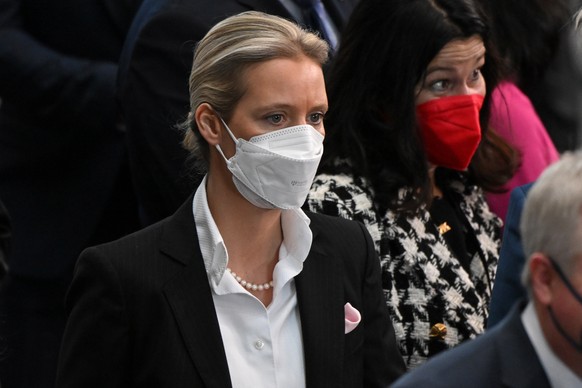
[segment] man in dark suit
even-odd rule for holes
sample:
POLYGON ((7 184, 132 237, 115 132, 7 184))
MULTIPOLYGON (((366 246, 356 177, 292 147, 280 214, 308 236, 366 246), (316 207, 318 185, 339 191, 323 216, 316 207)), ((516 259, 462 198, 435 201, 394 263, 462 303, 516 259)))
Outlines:
MULTIPOLYGON (((120 63, 119 84, 120 88, 119 99, 127 126, 129 153, 134 183, 141 209, 142 224, 148 225, 171 214, 180 206, 195 187, 201 177, 184 169, 187 153, 181 146, 181 135, 175 125, 185 119, 189 109, 188 83, 193 49, 200 38, 215 24, 228 16, 251 10, 256 10, 298 21, 304 24, 310 23, 300 7, 311 0, 146 0, 140 10, 128 35, 120 63)), ((342 30, 357 0, 322 0, 326 16, 337 33, 342 30)))
POLYGON ((517 300, 526 297, 526 291, 520 280, 520 275, 522 272, 525 261, 519 228, 520 219, 527 194, 532 185, 531 183, 522 186, 516 187, 511 193, 500 253, 499 262, 495 278, 490 305, 490 312, 487 323, 487 327, 490 328, 497 324, 505 317, 517 300))
POLYGON ((530 297, 530 302, 518 302, 506 318, 479 338, 464 344, 437 357, 397 381, 393 387, 523 387, 582 387, 582 244, 582 165, 582 153, 566 155, 543 173, 530 190, 526 200, 520 225, 524 251, 528 261, 524 269, 523 279, 530 297))
POLYGON ((0 196, 10 214, 12 223, 12 245, 9 280, 2 294, 2 336, 7 342, 0 358, 0 378, 4 387, 53 387, 57 355, 65 320, 63 302, 76 259, 84 247, 123 236, 137 227, 135 203, 129 182, 124 141, 114 97, 118 58, 127 30, 141 0, 0 0, 0 196))

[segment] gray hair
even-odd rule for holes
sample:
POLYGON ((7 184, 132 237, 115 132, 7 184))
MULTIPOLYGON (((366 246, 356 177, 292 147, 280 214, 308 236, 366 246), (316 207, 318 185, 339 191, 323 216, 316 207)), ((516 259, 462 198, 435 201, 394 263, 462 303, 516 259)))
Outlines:
MULTIPOLYGON (((532 187, 527 196, 520 222, 520 229, 525 257, 529 258, 534 252, 540 252, 552 258, 565 273, 571 272, 574 265, 573 259, 582 253, 582 151, 565 153, 560 160, 547 168, 532 187)), ((530 278, 529 265, 526 264, 522 275, 522 283, 530 290, 530 278)))
POLYGON ((249 11, 228 18, 215 25, 198 44, 195 53, 189 82, 190 98, 190 113, 181 127, 185 134, 183 145, 189 151, 199 170, 205 170, 208 159, 209 147, 198 131, 194 113, 200 104, 207 103, 227 122, 246 89, 244 78, 246 70, 253 64, 279 58, 293 58, 303 55, 322 65, 327 61, 329 50, 327 43, 316 35, 283 18, 254 11, 249 11))

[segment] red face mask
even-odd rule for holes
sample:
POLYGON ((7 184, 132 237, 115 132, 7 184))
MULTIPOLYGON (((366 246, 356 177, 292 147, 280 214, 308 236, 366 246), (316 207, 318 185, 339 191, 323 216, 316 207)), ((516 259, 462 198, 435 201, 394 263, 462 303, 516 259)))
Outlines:
POLYGON ((461 95, 437 98, 417 106, 417 117, 425 149, 429 160, 432 164, 456 170, 466 170, 481 140, 481 131, 479 117, 479 112, 484 100, 484 96, 477 94, 461 95))

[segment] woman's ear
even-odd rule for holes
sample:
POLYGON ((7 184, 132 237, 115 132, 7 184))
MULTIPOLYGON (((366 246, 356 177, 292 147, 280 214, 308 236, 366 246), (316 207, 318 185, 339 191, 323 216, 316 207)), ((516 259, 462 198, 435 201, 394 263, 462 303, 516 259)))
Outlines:
POLYGON ((202 103, 197 108, 195 112, 195 118, 199 132, 209 145, 212 147, 219 143, 222 124, 220 119, 216 113, 208 103, 202 103))

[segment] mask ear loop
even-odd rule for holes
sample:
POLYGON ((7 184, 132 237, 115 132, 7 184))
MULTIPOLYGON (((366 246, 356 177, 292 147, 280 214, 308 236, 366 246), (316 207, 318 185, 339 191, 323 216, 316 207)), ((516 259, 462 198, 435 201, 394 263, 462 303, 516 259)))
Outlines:
MULTIPOLYGON (((568 334, 559 322, 552 309, 549 305, 547 309, 550 315, 552 321, 555 326, 559 332, 576 351, 582 353, 582 344, 575 341, 573 337, 568 334)), ((576 291, 561 269, 555 261, 550 257, 548 257, 551 264, 559 276, 570 292, 575 298, 578 302, 582 304, 582 298, 580 294, 576 291)))
POLYGON ((238 139, 235 138, 234 134, 233 134, 228 126, 224 120, 219 115, 219 117, 221 121, 225 127, 229 135, 236 145, 237 143, 238 145, 238 139))
POLYGON ((576 350, 581 353, 582 353, 582 344, 577 343, 574 338, 569 335, 559 322, 552 309, 551 306, 548 306, 547 309, 554 325, 557 329, 558 331, 569 344, 576 350))
MULTIPOLYGON (((239 141, 235 137, 226 123, 220 115, 218 115, 219 118, 226 129, 229 135, 235 144, 236 145, 238 145, 239 141)), ((227 159, 221 148, 219 144, 215 144, 217 145, 215 146, 217 150, 222 156, 227 163, 229 162, 229 159, 227 159)))
POLYGON ((579 294, 558 265, 550 256, 549 260, 551 264, 555 270, 558 274, 562 281, 566 286, 570 292, 581 305, 582 303, 582 295, 579 294))

